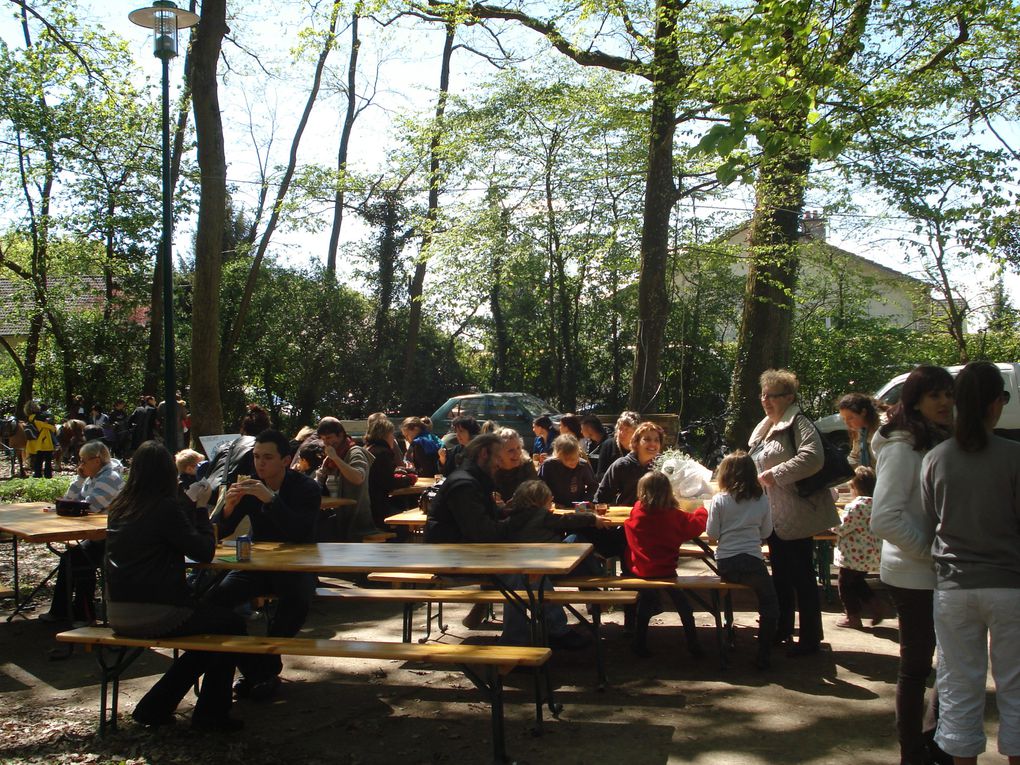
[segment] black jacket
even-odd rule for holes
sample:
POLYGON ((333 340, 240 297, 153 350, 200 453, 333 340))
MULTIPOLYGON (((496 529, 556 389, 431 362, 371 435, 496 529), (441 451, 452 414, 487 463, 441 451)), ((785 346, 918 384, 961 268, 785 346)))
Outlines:
POLYGON ((650 462, 644 466, 640 464, 635 453, 631 452, 625 456, 615 460, 606 472, 595 493, 594 501, 598 503, 605 503, 618 506, 633 506, 637 500, 637 483, 643 475, 654 468, 654 462, 650 462))
POLYGON ((539 470, 539 478, 547 484, 552 492, 555 505, 563 507, 570 507, 575 502, 592 500, 598 484, 589 463, 581 460, 576 468, 570 469, 555 457, 544 461, 539 470))
POLYGON ((229 536, 246 515, 251 519, 253 541, 262 542, 273 541, 293 543, 315 543, 316 525, 319 517, 321 501, 321 487, 316 481, 293 470, 287 469, 280 491, 270 503, 263 503, 253 496, 246 496, 239 501, 229 518, 218 517, 221 537, 229 536))
POLYGON ((192 604, 192 593, 186 582, 185 557, 201 562, 211 561, 215 551, 215 536, 206 509, 194 509, 188 502, 167 498, 151 511, 123 520, 110 520, 106 540, 106 585, 110 601, 120 603, 147 603, 186 606, 192 604))
POLYGON ((564 533, 594 528, 596 521, 596 515, 588 513, 557 514, 540 507, 524 507, 513 511, 510 517, 521 524, 515 528, 513 537, 510 541, 524 543, 545 543, 562 541, 564 533))
POLYGON ((425 530, 425 541, 436 543, 485 542, 504 542, 511 538, 513 529, 522 524, 523 520, 500 519, 498 509, 492 497, 495 487, 492 478, 481 468, 473 464, 454 471, 441 487, 429 507, 425 530))
POLYGON ((629 452, 624 452, 620 447, 618 442, 613 435, 603 441, 598 451, 598 461, 595 467, 595 474, 598 481, 602 480, 605 474, 615 461, 629 452))

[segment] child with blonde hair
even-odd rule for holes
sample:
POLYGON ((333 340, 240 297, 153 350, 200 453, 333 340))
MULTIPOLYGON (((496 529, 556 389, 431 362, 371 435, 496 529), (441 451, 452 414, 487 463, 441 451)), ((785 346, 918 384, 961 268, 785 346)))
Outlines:
POLYGON ((758 471, 752 458, 742 451, 737 451, 724 458, 718 469, 717 480, 720 491, 712 500, 708 513, 707 531, 710 541, 718 541, 715 556, 722 581, 747 585, 754 589, 758 599, 759 615, 758 649, 756 665, 759 669, 769 669, 771 647, 777 630, 779 609, 777 595, 762 554, 762 542, 772 534, 773 526, 769 503, 758 480, 758 471))
MULTIPOLYGON (((629 569, 635 576, 646 579, 675 577, 680 545, 703 534, 706 527, 707 511, 700 507, 691 514, 681 510, 668 477, 659 471, 652 471, 641 477, 637 485, 637 501, 624 525, 627 545, 626 556, 629 569)), ((650 655, 647 645, 648 626, 651 616, 658 612, 660 590, 640 590, 636 608, 635 633, 632 649, 637 655, 645 657, 650 655)), ((671 599, 681 620, 689 652, 696 657, 704 655, 697 636, 693 611, 685 595, 677 589, 664 590, 671 599)))

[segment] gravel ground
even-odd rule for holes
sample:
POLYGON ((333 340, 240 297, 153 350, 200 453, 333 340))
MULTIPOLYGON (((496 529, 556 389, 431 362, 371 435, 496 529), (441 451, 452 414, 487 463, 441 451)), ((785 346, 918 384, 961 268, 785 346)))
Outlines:
MULTIPOLYGON (((684 651, 677 615, 667 612, 654 619, 649 641, 654 656, 640 660, 630 652, 620 613, 607 614, 604 640, 611 687, 597 692, 592 650, 554 655, 551 669, 564 710, 558 719, 547 719, 543 737, 532 737, 531 675, 516 672, 506 679, 507 749, 518 763, 700 763, 705 764, 812 763, 831 765, 883 765, 898 761, 892 714, 897 652, 895 619, 862 632, 835 628, 838 606, 830 603, 824 616, 828 650, 814 657, 787 659, 776 651, 773 670, 762 673, 752 669, 754 620, 751 602, 737 601, 738 637, 730 669, 720 670, 710 619, 699 614, 699 632, 709 657, 696 662, 684 651)), ((192 733, 186 723, 193 699, 184 700, 176 727, 152 733, 125 719, 118 731, 101 740, 96 734, 98 687, 93 656, 79 650, 68 661, 47 660, 56 629, 31 617, 0 622, 0 695, 4 712, 0 724, 0 763, 159 763, 309 763, 470 763, 490 761, 489 707, 462 674, 398 663, 286 657, 282 692, 272 703, 241 702, 234 712, 247 723, 243 733, 231 736, 192 733)), ((305 632, 308 636, 397 640, 400 634, 400 606, 316 602, 305 632)), ((122 710, 128 710, 168 665, 169 657, 149 651, 131 667, 122 686, 122 710)), ((450 630, 442 641, 490 640, 494 631, 469 632, 459 624, 466 607, 447 608, 450 630)), ((25 546, 26 579, 39 575, 51 563, 43 546, 25 546)), ((987 726, 993 751, 997 718, 992 701, 987 726)), ((1006 763, 998 754, 988 753, 979 760, 984 765, 1006 763)), ((0 560, 9 581, 9 548, 0 560)))

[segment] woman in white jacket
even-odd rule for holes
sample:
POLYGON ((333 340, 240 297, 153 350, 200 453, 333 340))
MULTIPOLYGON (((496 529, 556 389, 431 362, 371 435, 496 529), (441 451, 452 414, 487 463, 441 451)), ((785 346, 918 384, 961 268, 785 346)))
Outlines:
POLYGON ((887 423, 881 427, 871 443, 876 457, 877 481, 872 506, 871 529, 882 541, 880 578, 887 585, 898 612, 899 622, 900 657, 896 695, 896 720, 902 765, 919 765, 931 762, 949 762, 933 741, 938 698, 933 694, 926 716, 924 698, 926 682, 931 673, 936 641, 933 618, 933 593, 935 581, 931 550, 934 525, 924 511, 921 496, 921 462, 926 452, 948 437, 953 418, 953 378, 944 368, 924 365, 914 369, 904 383, 900 401, 890 409, 887 423))

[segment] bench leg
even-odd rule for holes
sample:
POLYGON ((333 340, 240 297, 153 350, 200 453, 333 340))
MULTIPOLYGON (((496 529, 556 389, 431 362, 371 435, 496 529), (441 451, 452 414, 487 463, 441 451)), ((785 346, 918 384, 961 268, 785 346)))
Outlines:
POLYGON ((487 667, 484 678, 470 666, 462 665, 461 669, 467 677, 486 697, 490 703, 491 709, 493 748, 493 757, 495 763, 506 763, 508 760, 505 747, 505 739, 502 678, 495 667, 487 667))
POLYGON ((121 675, 143 651, 143 648, 110 647, 99 646, 96 657, 100 667, 100 721, 99 730, 100 736, 104 736, 108 725, 111 729, 116 730, 119 699, 119 680, 121 675), (109 661, 109 655, 113 655, 113 663, 109 661), (108 699, 110 700, 109 713, 107 713, 108 699), (112 682, 112 694, 110 687, 112 682))
MULTIPOLYGON (((413 618, 413 613, 414 603, 405 603, 403 609, 402 632, 402 642, 406 643, 410 643, 412 638, 413 618)), ((425 642, 428 638, 428 633, 427 635, 418 642, 425 642)))
POLYGON ((592 633, 595 648, 598 689, 600 692, 605 690, 608 682, 605 670, 603 651, 600 639, 601 615, 601 606, 597 604, 592 605, 590 621, 581 612, 572 605, 567 604, 566 608, 592 633))

